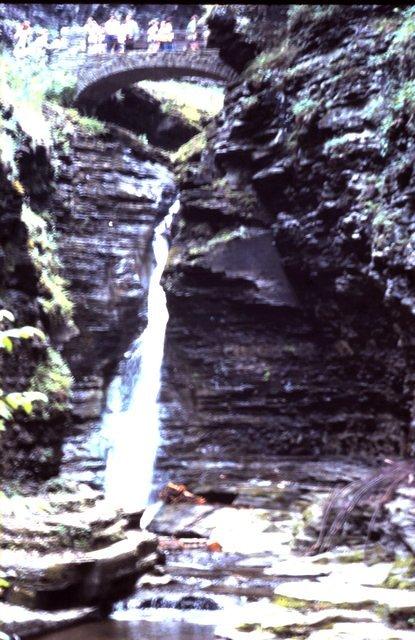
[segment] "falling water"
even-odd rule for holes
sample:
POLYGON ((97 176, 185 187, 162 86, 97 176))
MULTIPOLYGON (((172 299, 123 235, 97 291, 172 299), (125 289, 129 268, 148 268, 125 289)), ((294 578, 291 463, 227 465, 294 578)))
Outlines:
POLYGON ((105 478, 105 494, 107 500, 126 511, 136 511, 148 505, 151 497, 153 469, 160 439, 159 428, 159 407, 157 401, 160 387, 165 331, 168 318, 165 294, 160 284, 160 280, 167 260, 168 248, 167 235, 174 215, 179 209, 179 200, 170 207, 169 213, 155 230, 152 247, 154 255, 155 265, 150 277, 148 292, 148 324, 141 336, 134 342, 125 356, 124 371, 113 382, 109 389, 107 406, 103 422, 103 431, 110 443, 105 478))

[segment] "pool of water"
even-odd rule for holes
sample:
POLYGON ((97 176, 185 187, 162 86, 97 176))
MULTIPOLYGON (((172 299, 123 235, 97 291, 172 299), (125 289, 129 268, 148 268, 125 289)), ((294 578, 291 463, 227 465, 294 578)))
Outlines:
POLYGON ((214 632, 218 619, 216 612, 200 611, 194 611, 182 612, 166 610, 153 610, 151 611, 133 611, 115 614, 113 618, 97 622, 89 622, 40 636, 38 640, 212 640, 216 637, 214 632))

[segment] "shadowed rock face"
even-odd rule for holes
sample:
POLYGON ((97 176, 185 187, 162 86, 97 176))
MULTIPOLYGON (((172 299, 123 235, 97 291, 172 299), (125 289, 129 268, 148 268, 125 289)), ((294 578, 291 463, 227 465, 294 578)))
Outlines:
POLYGON ((145 134, 150 144, 170 150, 176 150, 200 131, 199 127, 192 124, 176 113, 172 114, 167 114, 161 109, 161 101, 137 86, 133 86, 120 92, 120 98, 113 96, 93 108, 98 118, 106 122, 110 122, 127 128, 137 134, 145 134))
MULTIPOLYGON (((41 327, 44 316, 37 298, 40 294, 39 278, 28 251, 28 231, 21 219, 22 195, 12 186, 6 167, 0 162, 0 308, 12 311, 15 317, 17 327, 28 325, 41 327)), ((61 412, 54 412, 46 426, 43 422, 39 430, 33 423, 24 425, 25 419, 20 413, 16 422, 1 434, 0 459, 0 476, 17 478, 16 468, 30 467, 34 473, 40 476, 58 472, 59 464, 59 442, 68 421, 68 416, 61 412), (46 460, 41 453, 47 448, 57 456, 53 459, 46 460)), ((46 355, 46 345, 37 340, 22 340, 15 344, 15 351, 9 354, 2 348, 0 354, 0 368, 2 372, 2 390, 6 393, 26 389, 36 367, 46 355)), ((36 153, 31 150, 26 136, 22 136, 21 145, 21 157, 36 166, 36 153)), ((47 187, 43 178, 45 174, 49 177, 47 170, 37 176, 37 197, 44 197, 47 192, 47 187)))
MULTIPOLYGON (((0 206, 2 225, 3 266, 1 272, 3 291, 0 308, 7 308, 15 312, 17 327, 26 324, 42 326, 49 335, 53 346, 62 352, 75 379, 71 411, 56 408, 46 417, 41 418, 36 412, 30 419, 19 419, 19 423, 5 432, 1 450, 2 476, 17 478, 22 475, 45 478, 57 473, 61 462, 63 439, 76 431, 75 444, 96 423, 101 413, 106 385, 131 341, 145 327, 148 278, 151 257, 149 253, 154 226, 166 213, 174 195, 174 185, 169 170, 156 160, 166 162, 161 153, 148 153, 130 133, 114 127, 104 135, 94 136, 76 125, 65 141, 55 145, 52 155, 58 169, 52 178, 49 157, 36 158, 40 149, 30 153, 22 143, 20 176, 31 205, 49 212, 58 233, 58 254, 63 267, 62 274, 70 284, 70 294, 75 306, 74 318, 76 329, 71 329, 60 322, 54 322, 42 312, 38 298, 40 294, 39 277, 29 255, 27 229, 20 219, 22 198, 1 173, 4 188, 0 206)), ((45 345, 28 342, 20 346, 17 359, 14 354, 3 357, 6 373, 2 385, 5 391, 26 390, 36 367, 45 358, 45 345)), ((63 125, 51 112, 49 117, 54 125, 62 129, 63 125)), ((77 448, 73 455, 82 468, 83 459, 77 448)), ((65 456, 64 465, 73 463, 65 456)))
POLYGON ((165 214, 174 189, 168 170, 148 159, 140 158, 112 135, 96 140, 90 135, 77 132, 72 141, 72 159, 59 178, 61 182, 55 204, 61 238, 61 254, 66 274, 70 281, 76 308, 75 319, 86 331, 66 344, 74 375, 78 378, 91 370, 91 362, 96 360, 104 370, 118 363, 114 353, 120 354, 128 345, 129 339, 145 325, 144 299, 146 295, 149 264, 148 252, 155 223, 165 214))
POLYGON ((170 314, 163 383, 165 445, 159 459, 159 471, 182 481, 195 482, 197 457, 213 465, 252 454, 337 453, 370 458, 407 453, 412 449, 411 408, 413 389, 410 309, 413 305, 411 231, 412 183, 412 125, 404 109, 387 135, 382 127, 394 95, 410 76, 405 50, 391 54, 387 68, 381 55, 390 47, 398 23, 390 8, 354 6, 347 10, 347 20, 340 9, 321 13, 305 10, 289 26, 287 51, 274 66, 267 64, 258 73, 248 72, 230 88, 216 130, 208 132, 208 147, 180 172, 183 210, 177 226, 165 282, 170 314), (272 232, 284 270, 299 305, 262 296, 263 284, 254 264, 264 257, 264 247, 253 249, 244 238, 272 232), (237 247, 246 245, 245 268, 228 269, 237 247), (389 93, 382 107, 371 109, 372 101, 382 95, 386 85, 389 93), (388 29, 378 31, 379 20, 390 21, 388 29), (184 450, 183 463, 172 461, 184 450))
MULTIPOLYGON (((174 185, 168 169, 157 162, 137 144, 135 151, 120 140, 121 131, 114 126, 111 133, 98 139, 78 132, 72 139, 71 160, 62 174, 55 204, 61 238, 60 253, 66 276, 71 283, 71 290, 75 306, 75 320, 80 332, 65 344, 65 353, 76 381, 73 400, 73 412, 77 434, 65 449, 62 472, 85 472, 89 452, 82 450, 84 439, 88 439, 91 427, 99 418, 103 408, 104 390, 131 341, 143 330, 146 323, 147 291, 151 257, 150 252, 154 226, 166 214, 174 193, 174 185)), ((87 471, 93 483, 97 468, 93 466, 87 471)), ((103 461, 99 460, 95 463, 102 466, 103 461)))

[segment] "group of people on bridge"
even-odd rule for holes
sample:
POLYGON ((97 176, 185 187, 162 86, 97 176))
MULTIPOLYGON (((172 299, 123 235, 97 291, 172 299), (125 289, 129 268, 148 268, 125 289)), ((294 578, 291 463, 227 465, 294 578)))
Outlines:
MULTIPOLYGON (((83 33, 84 49, 88 54, 115 53, 121 53, 137 49, 144 49, 151 53, 162 51, 188 50, 195 51, 206 45, 210 30, 200 20, 197 15, 193 15, 187 25, 185 30, 175 30, 171 18, 155 19, 150 20, 146 28, 140 28, 131 11, 121 17, 116 13, 112 13, 106 22, 101 25, 90 15, 82 29, 83 33)), ((33 28, 29 21, 25 20, 17 26, 14 36, 14 54, 16 58, 30 57, 35 59, 43 57, 48 58, 52 52, 65 48, 62 36, 63 27, 59 36, 52 39, 48 29, 39 27, 33 28)))
POLYGON ((14 54, 16 58, 22 58, 28 56, 34 59, 45 57, 51 48, 49 45, 49 31, 45 28, 35 31, 32 27, 30 21, 26 20, 21 23, 17 26, 14 36, 15 43, 14 48, 14 54))
MULTIPOLYGON (((144 47, 148 52, 167 51, 174 51, 177 39, 171 18, 158 19, 156 18, 149 21, 146 33, 142 32, 132 13, 127 13, 122 19, 113 13, 102 26, 95 21, 93 17, 89 17, 84 27, 86 38, 86 48, 89 53, 115 52, 120 53, 138 48, 142 48, 139 43, 145 36, 144 47)), ((185 44, 184 49, 196 50, 206 44, 209 33, 207 27, 201 28, 198 22, 198 17, 194 14, 185 29, 185 44)))

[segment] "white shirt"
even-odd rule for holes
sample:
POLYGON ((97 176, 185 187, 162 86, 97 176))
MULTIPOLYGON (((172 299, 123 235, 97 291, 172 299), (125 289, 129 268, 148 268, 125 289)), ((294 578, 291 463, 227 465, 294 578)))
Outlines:
POLYGON ((123 23, 122 25, 125 35, 131 37, 136 37, 139 33, 139 28, 137 23, 135 20, 131 19, 123 23))
POLYGON ((114 36, 118 37, 120 33, 120 27, 121 27, 120 23, 116 20, 109 19, 105 24, 104 27, 105 32, 107 35, 114 36))

